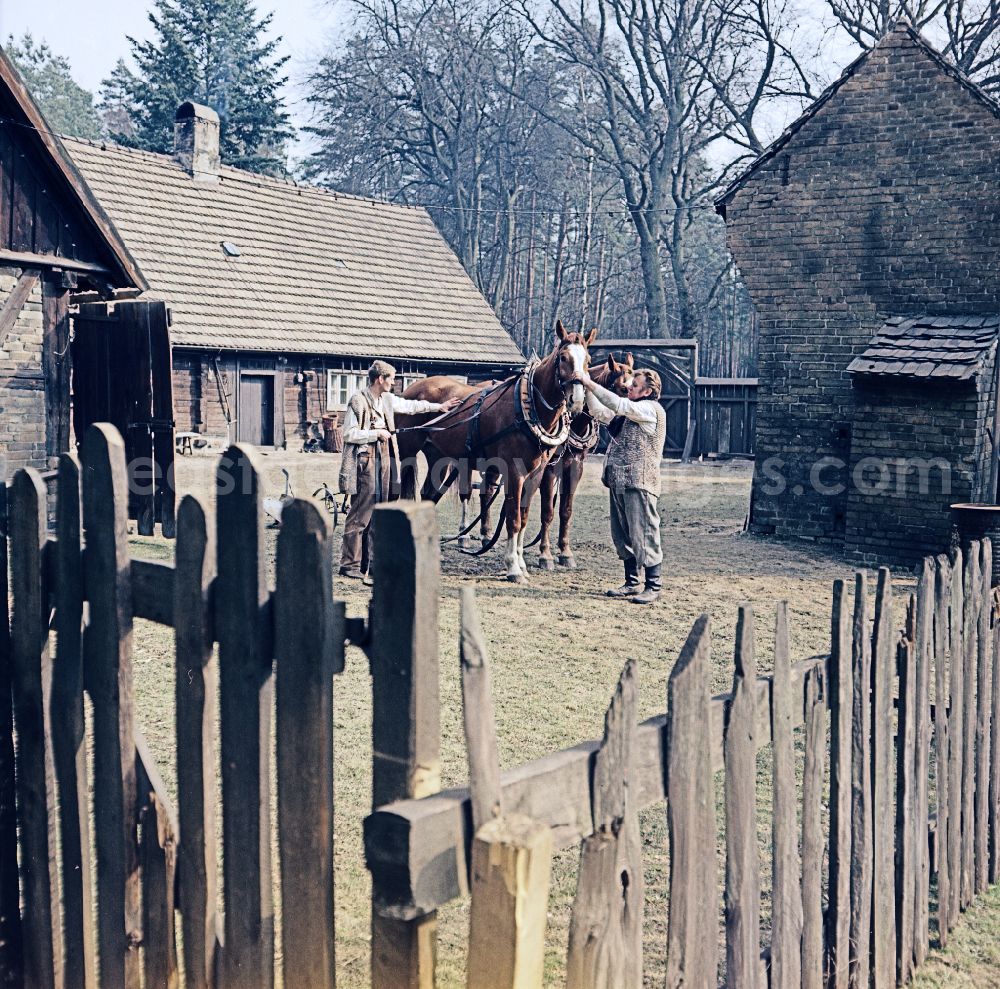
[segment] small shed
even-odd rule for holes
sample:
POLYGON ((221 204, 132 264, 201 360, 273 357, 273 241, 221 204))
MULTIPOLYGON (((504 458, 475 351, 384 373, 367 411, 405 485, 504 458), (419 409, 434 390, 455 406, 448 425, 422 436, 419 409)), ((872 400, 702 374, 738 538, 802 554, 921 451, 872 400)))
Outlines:
POLYGON ((992 496, 996 346, 1000 290, 1000 106, 952 66, 908 22, 902 22, 855 62, 727 189, 715 206, 726 220, 728 244, 751 296, 759 321, 756 457, 749 521, 751 532, 841 546, 860 562, 908 565, 947 547, 951 523, 949 504, 992 496))
POLYGON ((523 357, 424 210, 355 197, 227 167, 219 163, 219 118, 208 108, 186 102, 176 114, 174 155, 153 154, 102 143, 66 139, 67 148, 140 262, 150 285, 143 298, 168 303, 171 317, 173 412, 177 429, 250 442, 262 447, 296 447, 323 416, 343 411, 351 395, 366 383, 365 373, 373 358, 386 358, 398 367, 400 388, 423 375, 443 373, 474 379, 502 376, 523 363, 523 357))

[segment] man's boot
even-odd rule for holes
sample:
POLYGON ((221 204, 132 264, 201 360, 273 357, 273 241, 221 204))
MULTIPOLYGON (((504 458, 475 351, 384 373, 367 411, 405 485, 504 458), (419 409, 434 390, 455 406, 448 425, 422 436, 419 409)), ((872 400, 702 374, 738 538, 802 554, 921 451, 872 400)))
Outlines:
POLYGON ((661 564, 645 567, 645 589, 641 592, 631 597, 632 603, 641 604, 651 604, 660 599, 662 587, 661 580, 661 564))
POLYGON ((639 568, 635 558, 630 558, 623 561, 625 577, 625 581, 622 586, 606 591, 606 595, 610 597, 630 597, 639 593, 640 582, 639 581, 639 568))

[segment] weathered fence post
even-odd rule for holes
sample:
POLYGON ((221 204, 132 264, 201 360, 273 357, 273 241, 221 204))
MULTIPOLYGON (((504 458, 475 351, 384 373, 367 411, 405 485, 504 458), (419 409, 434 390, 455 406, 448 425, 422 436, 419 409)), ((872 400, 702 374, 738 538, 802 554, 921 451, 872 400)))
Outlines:
POLYGON ((915 758, 914 762, 915 784, 914 796, 915 844, 914 868, 915 872, 913 931, 913 950, 914 964, 919 967, 926 960, 929 943, 930 866, 929 861, 929 787, 931 728, 930 691, 934 630, 934 598, 935 576, 932 558, 924 559, 918 586, 916 602, 915 653, 916 670, 915 683, 915 758))
POLYGON ((975 869, 975 825, 974 821, 975 803, 974 797, 976 764, 975 739, 977 712, 976 681, 977 671, 979 610, 981 603, 980 545, 978 541, 973 541, 968 550, 963 581, 964 601, 963 624, 963 716, 962 739, 963 751, 961 797, 962 801, 961 874, 961 910, 971 904, 974 895, 975 869))
MULTIPOLYGON (((370 652, 373 688, 373 809, 395 800, 428 795, 439 790, 440 731, 438 653, 438 617, 440 548, 436 511, 431 503, 397 503, 377 506, 373 517, 374 587, 371 608, 371 637, 370 652)), ((434 983, 436 943, 436 912, 409 922, 381 916, 373 908, 372 927, 372 989, 430 989, 434 983)))
POLYGON ((264 610, 268 597, 265 579, 260 478, 256 453, 249 447, 234 444, 225 454, 218 467, 217 530, 217 574, 215 583, 214 620, 219 649, 223 823, 225 935, 222 963, 224 989, 270 989, 273 983, 274 929, 271 865, 270 773, 273 645, 264 610))
POLYGON ((666 989, 710 989, 716 985, 717 971, 716 842, 715 789, 710 746, 704 743, 704 733, 710 722, 710 699, 708 669, 710 650, 709 617, 699 616, 671 672, 667 690, 666 757, 666 783, 670 862, 668 941, 666 989))
POLYGON ((901 986, 910 980, 913 968, 913 924, 915 916, 914 900, 916 885, 915 858, 917 841, 926 839, 926 825, 914 816, 915 796, 916 678, 915 645, 916 602, 911 594, 907 609, 905 631, 897 646, 897 665, 899 674, 898 729, 895 826, 896 832, 895 862, 897 979, 901 986))
POLYGON ((48 613, 42 552, 46 539, 46 497, 43 483, 34 470, 18 470, 13 479, 10 495, 11 613, 11 642, 14 721, 17 733, 17 802, 21 847, 25 985, 31 989, 54 989, 59 979, 60 933, 58 882, 55 872, 56 856, 55 791, 51 757, 49 719, 46 709, 52 674, 48 642, 48 613))
POLYGON ((873 862, 874 815, 872 802, 871 715, 871 641, 868 629, 867 578, 860 572, 856 575, 852 638, 853 704, 852 731, 852 801, 851 886, 851 913, 850 932, 851 954, 850 984, 853 989, 868 989, 871 969, 870 956, 873 862))
POLYGON ((344 607, 333 601, 330 524, 314 503, 297 499, 284 508, 277 550, 277 577, 274 601, 275 647, 277 662, 277 752, 279 835, 281 872, 283 973, 285 986, 332 989, 335 984, 334 906, 333 675, 343 671, 344 607))
POLYGON ((824 989, 824 944, 822 890, 822 862, 824 847, 822 823, 823 786, 825 769, 826 729, 826 692, 825 671, 821 665, 808 672, 805 686, 804 709, 806 740, 804 772, 802 845, 802 883, 801 892, 803 916, 802 941, 802 989, 824 989))
POLYGON ((83 642, 88 689, 94 704, 94 786, 100 979, 102 989, 139 985, 141 919, 136 811, 136 787, 133 709, 131 578, 127 544, 127 479, 123 441, 113 426, 98 423, 87 430, 83 447, 83 518, 86 541, 85 576, 90 612, 83 642))
POLYGON ((791 674, 788 635, 788 602, 781 601, 777 607, 771 701, 773 773, 773 802, 772 825, 773 864, 771 967, 770 989, 800 989, 802 981, 801 972, 802 903, 801 870, 798 853, 797 816, 792 719, 791 674))
MULTIPOLYGON (((471 902, 467 980, 468 989, 541 989, 544 966, 544 946, 553 843, 551 828, 521 814, 505 815, 502 801, 489 662, 472 588, 462 589, 460 651, 464 719, 474 831, 471 873, 471 902)), ((568 964, 570 984, 573 968, 568 964)))
POLYGON ((845 580, 836 580, 833 585, 831 633, 831 653, 829 666, 830 732, 830 801, 829 900, 826 941, 828 948, 827 968, 829 975, 830 989, 847 989, 849 981, 850 933, 851 793, 851 764, 853 684, 851 669, 851 631, 845 580))
POLYGON ((616 691, 605 717, 604 733, 600 749, 595 755, 591 798, 594 832, 582 842, 578 884, 570 924, 567 975, 567 989, 642 989, 642 928, 645 893, 642 860, 642 844, 632 787, 634 768, 638 682, 636 662, 629 659, 622 672, 616 691))
POLYGON ((53 731, 53 754, 59 791, 62 868, 65 989, 93 989, 96 985, 96 945, 94 940, 88 783, 83 691, 82 618, 84 593, 81 543, 80 469, 72 454, 60 456, 58 475, 55 610, 57 643, 50 708, 53 731))
POLYGON ((891 576, 887 568, 880 568, 876 598, 872 658, 873 695, 872 720, 873 806, 874 811, 873 942, 873 976, 877 989, 894 985, 896 973, 896 952, 894 858, 894 825, 893 690, 895 662, 896 629, 894 625, 891 576))
POLYGON ((937 875, 937 920, 939 944, 946 947, 950 923, 951 884, 949 866, 950 833, 952 828, 950 818, 950 760, 949 745, 950 725, 947 659, 950 643, 949 613, 951 586, 951 566, 945 555, 936 557, 934 598, 935 610, 934 633, 934 675, 935 679, 934 714, 935 770, 937 822, 934 863, 937 875))
POLYGON ((217 933, 216 924, 217 874, 216 835, 216 757, 215 732, 218 668, 213 656, 213 638, 209 591, 215 572, 215 541, 202 505, 192 494, 183 497, 178 510, 174 578, 174 614, 184 619, 175 623, 175 646, 176 752, 180 839, 178 862, 185 971, 189 989, 205 989, 214 984, 217 933))
POLYGON ((989 875, 989 798, 991 723, 993 686, 992 682, 993 666, 991 619, 992 547, 989 538, 981 541, 981 582, 975 593, 978 600, 977 661, 976 767, 975 783, 974 892, 978 894, 986 891, 989 875))
POLYGON ((990 790, 989 794, 990 812, 990 853, 989 880, 991 884, 1000 881, 1000 665, 1000 614, 998 610, 998 591, 993 589, 990 596, 992 663, 991 731, 990 736, 990 790))
POLYGON ((732 699, 727 712, 724 740, 725 776, 726 886, 725 895, 727 980, 730 986, 751 989, 760 985, 760 858, 757 835, 756 788, 758 738, 757 681, 753 611, 749 605, 741 605, 738 614, 734 659, 735 667, 732 699))
POLYGON ((961 909, 962 831, 962 798, 964 746, 964 652, 964 564, 962 552, 957 549, 951 563, 950 626, 950 706, 948 724, 949 769, 948 862, 950 897, 948 912, 948 929, 954 925, 961 909))

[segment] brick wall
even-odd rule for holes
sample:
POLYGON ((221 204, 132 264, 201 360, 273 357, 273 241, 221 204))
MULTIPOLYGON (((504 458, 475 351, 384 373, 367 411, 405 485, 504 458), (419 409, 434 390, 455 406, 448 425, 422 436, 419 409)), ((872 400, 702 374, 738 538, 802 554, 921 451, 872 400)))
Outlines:
POLYGON ((977 382, 960 385, 859 376, 855 390, 857 398, 850 466, 845 548, 851 556, 866 564, 914 565, 926 555, 942 552, 948 546, 952 526, 951 503, 977 500, 982 473, 978 459, 988 444, 983 439, 993 375, 988 370, 977 382))
MULTIPOLYGON (((837 494, 817 492, 813 476, 823 458, 850 463, 854 399, 851 378, 844 370, 888 316, 931 312, 995 313, 1000 305, 1000 153, 1000 117, 944 69, 907 30, 897 29, 818 107, 778 153, 761 165, 725 204, 729 244, 760 318, 759 378, 752 530, 840 544, 845 537, 848 512, 848 466, 841 468, 842 490, 837 494)), ((838 489, 832 469, 823 469, 824 489, 838 489)))
MULTIPOLYGON (((0 349, 0 456, 5 458, 8 478, 16 469, 28 466, 43 470, 49 466, 46 451, 46 412, 44 383, 42 369, 43 316, 42 307, 42 283, 39 279, 0 349)), ((11 293, 21 273, 19 268, 0 267, 0 309, 11 293)))

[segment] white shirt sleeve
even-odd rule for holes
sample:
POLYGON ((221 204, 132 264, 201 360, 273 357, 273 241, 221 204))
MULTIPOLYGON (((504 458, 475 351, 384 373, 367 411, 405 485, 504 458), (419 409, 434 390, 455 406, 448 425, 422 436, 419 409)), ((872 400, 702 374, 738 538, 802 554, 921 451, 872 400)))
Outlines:
POLYGON ((656 409, 652 401, 633 402, 626 398, 618 396, 612 392, 595 383, 594 390, 587 394, 597 400, 598 406, 610 411, 611 415, 608 419, 602 419, 599 414, 594 416, 601 422, 607 422, 617 416, 623 416, 633 422, 637 423, 646 435, 655 436, 657 425, 656 409))
POLYGON ((343 430, 343 438, 345 443, 360 445, 368 445, 377 441, 376 431, 361 429, 357 418, 350 403, 346 408, 343 430))
POLYGON ((392 393, 388 393, 392 408, 395 413, 406 414, 419 414, 440 411, 442 407, 441 403, 432 402, 420 400, 408 400, 392 393))

